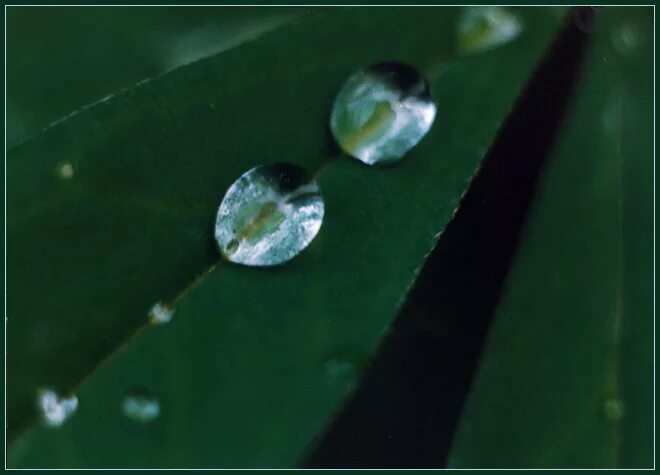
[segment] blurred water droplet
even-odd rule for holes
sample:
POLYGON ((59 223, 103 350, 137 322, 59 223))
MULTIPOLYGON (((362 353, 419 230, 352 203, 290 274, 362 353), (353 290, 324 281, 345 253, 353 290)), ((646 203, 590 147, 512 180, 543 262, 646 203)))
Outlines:
POLYGON ((222 254, 229 261, 250 266, 271 266, 287 262, 308 246, 318 233, 322 223, 324 212, 324 202, 318 185, 309 179, 306 171, 297 165, 282 163, 274 163, 253 168, 241 176, 230 187, 224 197, 218 211, 215 227, 215 237, 222 254))
POLYGON ((355 362, 349 360, 341 357, 332 357, 325 361, 324 366, 324 370, 327 375, 331 377, 339 377, 349 375, 356 371, 356 366, 355 362))
POLYGON ((637 47, 640 41, 640 34, 638 29, 634 25, 628 24, 623 24, 616 28, 615 28, 611 34, 611 41, 614 48, 621 56, 626 56, 637 47))
POLYGON ((624 406, 623 402, 617 399, 609 399, 605 404, 604 408, 606 417, 610 420, 615 421, 621 419, 624 413, 624 406))
POLYGON ((504 7, 496 6, 480 6, 478 7, 466 7, 461 16, 458 29, 458 49, 462 54, 466 54, 483 51, 509 42, 518 36, 522 30, 522 21, 513 13, 504 7))
POLYGON ((148 314, 149 322, 152 324, 163 324, 169 322, 172 318, 174 313, 174 309, 161 302, 157 302, 151 309, 148 314))
POLYGON ((53 389, 43 389, 38 392, 37 404, 43 420, 46 425, 52 427, 59 427, 75 412, 78 406, 78 398, 74 395, 64 398, 60 397, 53 389))
POLYGON ((64 163, 59 164, 56 171, 58 176, 63 179, 69 179, 73 178, 74 174, 74 170, 72 164, 68 162, 64 162, 64 163))
POLYGON ((420 73, 412 67, 398 63, 380 63, 355 73, 343 84, 333 104, 330 121, 332 133, 342 150, 366 164, 386 163, 400 159, 427 134, 435 118, 436 107, 431 98, 429 85, 420 73))
POLYGON ((149 391, 144 389, 140 389, 131 392, 126 396, 122 402, 122 410, 127 417, 137 422, 144 423, 148 423, 156 419, 160 413, 160 403, 156 397, 149 391))

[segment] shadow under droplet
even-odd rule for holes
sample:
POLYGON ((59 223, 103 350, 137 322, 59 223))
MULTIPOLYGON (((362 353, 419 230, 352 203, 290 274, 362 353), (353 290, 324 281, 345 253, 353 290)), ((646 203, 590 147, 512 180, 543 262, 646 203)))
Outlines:
MULTIPOLYGON (((478 364, 488 329, 524 223, 526 213, 534 192, 539 173, 555 140, 575 87, 590 35, 573 22, 570 14, 570 20, 537 68, 491 148, 452 222, 448 226, 425 265, 407 301, 357 390, 303 464, 310 468, 438 468, 444 466, 459 418, 478 364)), ((594 16, 593 9, 580 9, 579 15, 594 16)))

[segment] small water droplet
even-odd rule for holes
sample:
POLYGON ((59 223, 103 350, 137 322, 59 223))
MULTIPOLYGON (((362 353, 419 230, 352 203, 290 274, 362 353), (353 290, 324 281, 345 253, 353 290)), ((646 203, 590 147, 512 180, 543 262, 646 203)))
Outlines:
POLYGON ((366 365, 368 361, 367 357, 360 349, 349 346, 345 346, 334 350, 322 361, 322 368, 325 375, 331 378, 340 380, 348 378, 362 370, 366 365))
POLYGON ((289 261, 307 247, 316 236, 321 226, 324 213, 324 202, 318 185, 309 179, 305 170, 296 165, 284 163, 274 163, 253 168, 237 179, 229 188, 222 201, 218 211, 215 227, 215 237, 222 255, 229 261, 250 266, 273 266, 289 261))
POLYGON ((127 417, 137 422, 144 423, 148 423, 156 419, 160 413, 160 403, 156 397, 150 391, 143 389, 139 389, 133 391, 126 396, 122 402, 121 406, 124 413, 127 417))
POLYGON ((617 399, 609 399, 605 404, 604 408, 606 417, 610 420, 615 421, 621 419, 624 413, 624 406, 623 402, 617 399))
POLYGON ((476 6, 474 7, 466 7, 460 18, 458 32, 458 49, 462 54, 466 54, 483 51, 510 42, 519 35, 522 30, 522 22, 516 15, 506 8, 498 6, 476 6))
POLYGON ((75 412, 78 406, 78 398, 74 395, 64 398, 59 396, 53 389, 42 389, 38 391, 37 404, 43 420, 45 424, 50 427, 59 427, 75 412))
POLYGON ((63 179, 69 179, 73 178, 74 174, 74 170, 72 164, 68 162, 64 162, 64 163, 59 164, 56 171, 58 176, 63 179))
POLYGON ((431 98, 429 85, 422 75, 414 68, 400 63, 378 63, 355 73, 343 84, 333 104, 330 121, 332 133, 342 150, 366 164, 386 163, 399 160, 427 134, 435 118, 436 107, 431 98))
POLYGON ((324 369, 326 374, 331 377, 339 377, 349 375, 355 371, 356 367, 355 362, 341 358, 334 357, 328 359, 324 364, 324 369))
POLYGON ((174 309, 161 302, 157 302, 153 306, 149 312, 148 316, 150 324, 163 324, 169 322, 172 318, 174 313, 174 309))

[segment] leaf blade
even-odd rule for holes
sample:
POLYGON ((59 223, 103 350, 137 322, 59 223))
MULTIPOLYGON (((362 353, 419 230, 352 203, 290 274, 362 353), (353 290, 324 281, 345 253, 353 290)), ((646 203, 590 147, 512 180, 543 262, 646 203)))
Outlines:
MULTIPOLYGON (((363 360, 368 359, 426 254, 450 217, 497 128, 554 31, 557 20, 542 10, 525 10, 526 20, 533 26, 519 40, 489 55, 469 57, 457 62, 433 83, 454 126, 436 129, 396 171, 373 171, 345 161, 332 164, 320 178, 327 199, 327 220, 318 238, 306 252, 283 269, 258 270, 221 266, 182 302, 171 324, 145 332, 125 346, 80 389, 80 413, 56 434, 37 430, 19 443, 12 464, 72 466, 149 466, 155 459, 163 466, 287 466, 294 465, 335 406, 354 384, 363 360), (151 428, 134 427, 117 412, 122 395, 134 384, 147 385, 163 398, 163 416, 151 428), (93 430, 97 441, 120 433, 128 448, 117 458, 116 446, 92 443, 87 431, 93 430), (397 262, 389 262, 393 252, 379 244, 393 234, 406 243, 397 262), (333 358, 350 366, 348 375, 327 378, 333 358), (181 430, 188 419, 210 424, 214 441, 202 430, 181 430), (489 78, 501 69, 503 60, 512 67, 504 68, 505 86, 499 88, 489 78), (380 287, 374 277, 374 262, 388 273, 387 285, 380 287), (415 225, 402 228, 400 219, 408 209, 415 211, 415 225), (381 193, 405 185, 413 191, 401 197, 381 193), (351 190, 358 190, 370 206, 355 206, 351 190), (175 353, 189 357, 199 371, 190 371, 175 353), (308 287, 311 275, 323 280, 324 286, 308 287), (349 314, 360 315, 360 325, 350 326, 349 314), (207 383, 216 379, 230 383, 223 388, 207 383), (208 390, 199 398, 186 387, 208 390), (59 444, 75 446, 75 451, 56 450, 59 444), (220 310, 211 319, 206 315, 220 303, 220 310), (447 162, 435 161, 436 154, 447 157, 447 162), (476 114, 484 124, 475 128, 476 114), (352 269, 351 279, 346 280, 346 268, 352 269), (442 209, 429 210, 441 200, 442 209), (205 335, 206 345, 195 341, 205 335), (282 312, 273 320, 274 308, 282 312), (224 440, 219 448, 214 438, 224 440), (304 288, 309 295, 299 298, 304 288)), ((102 188, 107 172, 116 177, 117 195, 146 186, 158 197, 166 189, 179 209, 193 209, 196 235, 179 241, 188 271, 212 260, 211 242, 205 245, 203 230, 210 229, 219 191, 239 174, 277 149, 292 160, 312 166, 328 152, 320 131, 326 130, 327 114, 334 91, 348 72, 375 60, 382 50, 417 65, 432 52, 435 59, 450 53, 454 9, 432 16, 425 10, 384 12, 348 12, 332 23, 332 36, 313 22, 291 27, 309 43, 306 50, 296 42, 272 43, 261 47, 264 59, 251 70, 271 69, 279 91, 271 97, 262 76, 249 75, 242 83, 229 76, 225 85, 228 92, 247 91, 238 99, 223 96, 224 107, 237 113, 236 122, 222 121, 224 145, 238 155, 225 163, 222 177, 212 177, 200 162, 176 162, 175 157, 182 149, 176 142, 170 152, 164 146, 178 129, 159 115, 183 111, 197 118, 184 144, 197 152, 195 144, 214 134, 214 128, 199 119, 213 117, 211 105, 200 105, 189 90, 181 92, 172 106, 161 103, 157 93, 177 91, 177 80, 193 89, 204 82, 192 73, 215 63, 208 61, 180 72, 171 84, 163 81, 160 89, 144 91, 137 120, 121 131, 128 145, 116 145, 117 129, 104 136, 106 170, 92 170, 93 184, 102 188), (320 65, 301 65, 295 78, 289 78, 290 65, 278 67, 276 59, 283 51, 299 60, 301 50, 311 57, 318 50, 329 51, 320 65), (158 157, 147 144, 178 168, 176 176, 154 169, 127 180, 125 173, 139 168, 129 160, 142 160, 146 167, 158 157), (332 49, 337 37, 354 51, 350 59, 332 49), (415 25, 414 29, 392 38, 387 25, 415 25), (307 81, 310 103, 301 103, 297 87, 307 81), (419 45, 418 31, 422 30, 442 38, 419 45), (175 187, 179 176, 195 177, 183 192, 175 187), (269 97, 274 110, 256 114, 264 97, 269 97), (352 33, 367 24, 370 29, 359 33, 365 44, 356 46, 352 33), (247 122, 263 135, 239 133, 247 122), (291 123, 297 124, 296 141, 292 141, 291 123), (437 22, 446 22, 448 29, 438 28, 437 22), (139 150, 141 155, 130 157, 130 150, 139 150), (195 247, 194 256, 183 251, 195 247)), ((162 259, 170 242, 144 259, 160 265, 150 294, 126 309, 126 327, 168 292, 164 280, 179 262, 162 259)), ((56 148, 74 147, 81 156, 84 148, 61 130, 49 132, 56 148)), ((247 68, 240 56, 227 53, 217 71, 247 68)), ((38 382, 61 364, 60 359, 31 377, 38 382)), ((109 115, 121 127, 120 117, 102 106, 93 112, 109 115)), ((130 92, 114 106, 127 106, 139 93, 130 92)), ((105 315, 101 323, 116 323, 116 315, 105 315)), ((86 370, 79 368, 76 376, 68 376, 70 386, 86 370)), ((167 222, 149 234, 154 237, 167 228, 167 222)), ((203 90, 213 98, 213 84, 203 90)), ((207 162, 211 154, 206 150, 201 155, 207 162)), ((169 281, 171 293, 179 286, 169 281)), ((14 189, 16 203, 22 191, 14 189)), ((46 149, 47 138, 37 145, 46 149)))
POLYGON ((643 180, 639 170, 650 168, 651 135, 648 128, 651 88, 649 10, 604 8, 597 24, 595 45, 574 112, 545 177, 529 219, 528 228, 509 278, 475 382, 452 450, 450 467, 597 467, 634 466, 648 464, 651 425, 650 340, 639 338, 652 327, 648 283, 642 283, 645 290, 637 295, 635 306, 646 311, 628 313, 623 306, 627 286, 638 288, 641 279, 628 280, 628 256, 634 251, 637 264, 649 273, 651 232, 649 175, 643 180), (633 59, 622 59, 612 48, 612 37, 625 22, 632 22, 639 36, 633 59), (622 181, 624 166, 637 168, 636 185, 622 181), (625 362, 622 352, 636 352, 637 367, 625 362), (627 119, 638 125, 641 132, 623 129, 627 119), (638 224, 634 231, 625 228, 622 223, 629 219, 638 224), (635 96, 626 112, 622 108, 629 94, 635 96), (637 391, 625 389, 633 380, 637 391), (643 205, 644 215, 632 209, 643 205), (631 391, 641 403, 632 403, 631 391), (621 424, 630 425, 623 433, 621 424), (633 189, 640 193, 630 197, 633 189))

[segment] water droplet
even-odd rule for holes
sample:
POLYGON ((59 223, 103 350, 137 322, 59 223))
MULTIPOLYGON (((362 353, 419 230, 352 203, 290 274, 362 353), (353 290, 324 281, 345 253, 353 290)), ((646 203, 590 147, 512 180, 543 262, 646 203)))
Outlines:
POLYGON ((38 391, 37 405, 43 420, 46 425, 52 427, 59 427, 75 412, 78 406, 78 400, 76 396, 72 395, 66 398, 61 398, 53 389, 43 389, 38 391))
POLYGON ((612 44, 617 53, 623 56, 627 56, 630 52, 636 48, 640 41, 640 34, 638 29, 634 26, 630 24, 622 24, 612 32, 611 37, 612 44))
POLYGON ((343 84, 333 104, 330 121, 331 130, 338 144, 345 152, 366 164, 386 163, 399 160, 427 134, 435 118, 436 107, 431 98, 429 85, 422 75, 412 67, 399 63, 378 63, 355 73, 343 84))
POLYGON ((323 370, 326 376, 335 379, 342 379, 347 378, 361 371, 366 365, 368 361, 367 357, 360 349, 348 346, 336 349, 323 360, 322 365, 323 370))
POLYGON ((229 261, 250 266, 271 266, 287 262, 308 246, 318 233, 322 223, 324 212, 324 203, 318 184, 309 180, 307 172, 299 166, 285 163, 274 163, 253 168, 237 179, 230 187, 224 197, 218 211, 215 229, 215 237, 222 254, 229 261))
POLYGON ((623 402, 617 399, 609 399, 605 404, 604 408, 606 417, 610 420, 615 421, 621 419, 624 413, 624 406, 623 402))
POLYGON ((148 316, 150 324, 161 324, 169 322, 171 320, 174 313, 174 309, 161 302, 157 302, 153 306, 149 312, 148 316))
POLYGON ((148 423, 156 419, 160 413, 160 403, 156 397, 149 391, 144 389, 140 389, 131 392, 126 396, 122 402, 122 410, 127 417, 137 422, 144 423, 148 423))
POLYGON ((517 37, 522 29, 522 22, 516 15, 504 7, 494 6, 480 6, 478 7, 466 7, 459 21, 458 38, 458 49, 462 54, 466 54, 483 51, 506 43, 517 37))
POLYGON ((64 163, 59 164, 56 171, 58 176, 63 179, 69 179, 73 178, 74 174, 74 170, 72 164, 68 162, 64 162, 64 163))
POLYGON ((324 364, 324 369, 326 374, 331 377, 339 377, 352 374, 356 370, 356 366, 355 362, 341 358, 334 357, 328 359, 324 364))

